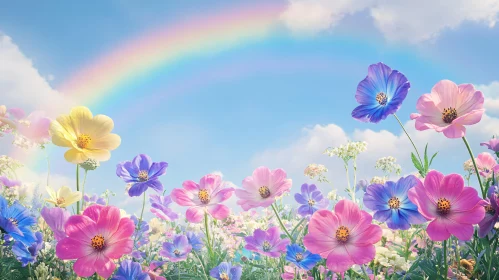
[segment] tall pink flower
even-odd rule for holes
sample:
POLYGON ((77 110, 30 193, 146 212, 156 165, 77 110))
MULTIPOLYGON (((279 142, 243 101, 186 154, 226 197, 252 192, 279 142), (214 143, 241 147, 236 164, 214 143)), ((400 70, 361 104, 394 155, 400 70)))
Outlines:
POLYGON ((43 112, 39 111, 34 111, 25 119, 20 122, 18 129, 20 133, 31 141, 35 143, 42 144, 46 142, 50 139, 49 129, 50 129, 51 120, 45 116, 43 112))
POLYGON ((426 218, 431 221, 427 228, 427 235, 434 241, 440 241, 447 240, 451 234, 464 241, 471 239, 474 230, 473 225, 479 223, 483 218, 485 214, 484 206, 486 202, 478 196, 477 192, 473 187, 464 187, 464 180, 462 176, 457 174, 452 174, 445 176, 441 173, 437 171, 430 171, 424 179, 424 184, 419 181, 415 187, 409 190, 408 195, 409 199, 417 206, 420 213, 426 218))
POLYGON ((182 206, 190 206, 186 213, 186 217, 189 222, 198 223, 202 221, 205 212, 207 212, 214 218, 219 220, 224 219, 229 215, 230 211, 228 207, 221 203, 225 201, 231 197, 234 191, 234 188, 225 188, 220 176, 211 174, 201 177, 199 184, 189 180, 183 183, 183 189, 173 189, 171 196, 173 201, 182 206))
POLYGON ((70 217, 65 225, 65 230, 67 237, 59 241, 56 247, 56 253, 57 257, 63 260, 77 259, 73 267, 76 274, 81 277, 87 277, 92 276, 95 272, 99 275, 105 278, 109 278, 115 269, 116 266, 112 259, 120 259, 122 255, 132 253, 133 242, 130 238, 135 229, 133 221, 128 218, 121 218, 119 209, 113 206, 105 206, 94 204, 85 209, 82 215, 75 215, 70 217))
POLYGON ((246 211, 253 208, 270 206, 275 200, 275 198, 280 196, 289 190, 292 185, 292 179, 286 179, 286 172, 282 169, 276 169, 271 171, 268 167, 259 167, 253 171, 252 175, 245 178, 242 183, 242 189, 236 189, 235 193, 238 198, 237 204, 242 206, 241 207, 246 211))
POLYGON ((484 112, 484 96, 481 92, 476 90, 472 84, 462 84, 458 86, 454 82, 447 80, 442 80, 435 85, 429 94, 423 94, 419 99, 416 106, 419 113, 411 114, 411 119, 416 119, 415 126, 417 130, 422 130, 433 129, 438 132, 443 132, 446 137, 451 138, 460 138, 465 136, 466 129, 464 125, 472 125, 479 122, 484 112))
POLYGON ((304 238, 303 242, 306 248, 313 253, 321 255, 322 258, 326 258, 326 264, 329 269, 335 272, 344 272, 355 264, 361 265, 369 262, 374 259, 375 253, 375 249, 374 244, 381 240, 382 235, 382 231, 381 227, 372 223, 372 216, 358 207, 354 202, 347 200, 341 200, 335 205, 334 212, 327 210, 319 210, 312 215, 308 228, 308 233, 304 238))
POLYGON ((494 173, 494 174, 499 175, 499 166, 494 158, 490 153, 485 152, 480 154, 479 154, 475 161, 476 163, 481 176, 488 178, 494 173))

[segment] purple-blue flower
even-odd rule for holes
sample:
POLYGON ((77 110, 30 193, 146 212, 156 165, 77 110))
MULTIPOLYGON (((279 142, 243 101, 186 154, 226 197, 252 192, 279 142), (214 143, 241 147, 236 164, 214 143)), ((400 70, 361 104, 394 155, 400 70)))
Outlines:
POLYGON ((186 237, 188 238, 189 243, 192 247, 192 249, 196 251, 200 251, 204 245, 204 243, 202 240, 200 235, 197 235, 193 232, 190 231, 186 233, 186 237))
POLYGON ((112 280, 150 280, 150 278, 148 274, 142 271, 142 269, 140 264, 136 262, 132 262, 131 260, 125 260, 123 261, 122 261, 119 267, 114 275, 111 279, 112 280))
POLYGON ((18 241, 22 243, 26 246, 31 246, 36 240, 35 236, 31 229, 32 226, 36 224, 35 218, 31 216, 29 210, 24 207, 16 201, 10 207, 4 197, 0 196, 0 231, 11 237, 14 241, 18 241))
POLYGON ((360 105, 353 110, 352 117, 360 121, 376 123, 387 118, 388 115, 393 114, 397 111, 406 97, 411 84, 404 75, 396 70, 393 70, 382 62, 368 66, 368 76, 358 84, 357 91, 355 97, 357 101, 360 105))
POLYGON ((218 280, 240 280, 242 273, 242 267, 238 265, 234 266, 229 262, 222 262, 217 266, 210 270, 210 276, 218 280))
POLYGON ((188 238, 184 235, 179 235, 174 238, 173 242, 167 242, 163 243, 163 248, 159 253, 161 256, 166 257, 172 262, 177 262, 187 260, 188 254, 192 251, 192 247, 189 243, 188 238))
POLYGON ((499 138, 495 138, 495 137, 493 138, 487 142, 483 142, 479 144, 482 146, 486 146, 489 149, 493 151, 499 156, 499 138))
POLYGON ((303 204, 298 208, 298 213, 302 216, 312 215, 316 211, 320 209, 324 209, 328 207, 329 203, 327 199, 323 197, 322 193, 317 188, 314 184, 309 185, 304 183, 301 187, 301 193, 295 193, 295 199, 299 204, 303 204))
POLYGON ((369 184, 368 180, 362 179, 358 181, 355 187, 355 191, 357 192, 361 190, 364 192, 365 192, 369 184))
POLYGON ((165 162, 153 162, 149 156, 144 154, 140 154, 131 161, 123 162, 117 165, 116 175, 126 182, 132 184, 132 185, 128 192, 129 196, 139 196, 145 192, 149 187, 159 192, 163 191, 163 185, 158 179, 158 177, 165 174, 168 164, 165 162))
POLYGON ((149 237, 148 232, 149 230, 149 226, 147 222, 143 220, 142 220, 139 225, 139 222, 138 218, 134 215, 133 215, 129 218, 134 222, 135 226, 135 230, 131 238, 134 240, 134 248, 138 248, 144 245, 149 243, 149 237))
POLYGON ((313 254, 309 251, 304 249, 297 244, 293 244, 287 246, 286 260, 294 264, 298 267, 307 271, 311 269, 321 260, 321 256, 317 254, 313 254))
POLYGON ((483 219, 479 223, 479 227, 478 236, 481 238, 485 237, 489 232, 491 232, 497 222, 499 222, 499 186, 491 186, 488 191, 487 203, 485 206, 485 215, 483 219))
POLYGON ((15 255, 17 260, 21 262, 23 267, 24 267, 30 263, 36 262, 36 259, 40 250, 43 249, 44 244, 43 241, 43 236, 41 232, 35 232, 36 241, 28 247, 21 242, 15 241, 12 247, 12 251, 15 255))
POLYGON ((150 195, 150 200, 152 208, 151 207, 151 212, 156 215, 160 219, 168 221, 172 221, 178 219, 178 214, 169 208, 169 206, 172 202, 171 196, 167 195, 168 196, 150 195))
POLYGON ((280 231, 278 227, 272 227, 265 231, 258 229, 255 230, 253 236, 249 236, 245 237, 246 244, 244 248, 273 258, 279 257, 282 253, 286 251, 286 247, 290 241, 289 239, 280 239, 280 231))
POLYGON ((363 199, 365 206, 369 209, 375 212, 373 218, 380 222, 386 222, 388 227, 392 229, 406 230, 409 229, 411 224, 418 224, 425 223, 427 220, 419 213, 416 205, 409 200, 407 192, 418 184, 419 179, 411 174, 409 176, 400 178, 397 182, 388 181, 383 185, 379 184, 375 184, 368 186, 363 199))
POLYGON ((93 194, 93 195, 89 197, 87 194, 84 194, 83 199, 84 197, 85 204, 88 206, 92 204, 106 205, 106 202, 104 198, 103 197, 99 197, 97 194, 93 194))
POLYGON ((64 208, 55 207, 53 208, 44 207, 41 211, 41 215, 50 228, 54 234, 54 238, 59 241, 67 236, 64 225, 71 215, 71 213, 64 208))
POLYGON ((0 185, 3 186, 4 186, 9 188, 17 186, 21 186, 22 185, 21 181, 17 180, 11 180, 8 178, 4 176, 0 176, 0 185))

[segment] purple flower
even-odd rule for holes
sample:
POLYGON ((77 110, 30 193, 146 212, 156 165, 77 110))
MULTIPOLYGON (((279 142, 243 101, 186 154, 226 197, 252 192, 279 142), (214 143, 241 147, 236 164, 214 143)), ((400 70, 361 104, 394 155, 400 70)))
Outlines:
POLYGON ((4 176, 0 176, 0 185, 4 186, 9 188, 17 186, 21 186, 22 185, 21 181, 17 180, 11 180, 4 176))
POLYGON ((366 192, 367 187, 369 186, 369 182, 367 180, 363 179, 362 179, 358 181, 355 187, 355 191, 357 192, 361 190, 364 192, 366 192))
POLYGON ((479 227, 478 236, 481 238, 485 237, 494 227, 494 226, 499 220, 499 186, 491 186, 489 189, 487 203, 484 207, 485 207, 485 215, 482 221, 479 222, 479 227))
POLYGON ((304 183, 301 187, 301 194, 296 192, 295 196, 295 200, 302 205, 298 209, 298 213, 302 216, 312 215, 316 211, 320 209, 324 209, 328 207, 329 201, 323 197, 322 193, 320 192, 314 184, 309 185, 304 183))
POLYGON ((482 146, 486 146, 489 149, 493 151, 497 154, 499 153, 499 139, 497 138, 493 138, 487 142, 483 142, 479 144, 482 146))
POLYGON ((188 239, 189 243, 195 251, 200 251, 204 245, 203 241, 201 239, 201 234, 199 235, 197 235, 193 232, 187 232, 186 235, 188 239))
POLYGON ((148 233, 149 229, 149 226, 147 222, 143 220, 139 223, 138 218, 134 215, 133 215, 129 218, 134 222, 135 226, 135 230, 131 238, 134 240, 134 248, 138 248, 144 245, 149 243, 149 237, 148 233))
POLYGON ((43 249, 44 244, 43 241, 43 236, 41 232, 35 232, 36 241, 27 248, 22 242, 16 241, 12 247, 12 251, 15 255, 17 260, 21 262, 23 267, 24 267, 30 263, 35 263, 37 258, 39 250, 43 249))
POLYGON ((238 265, 236 266, 232 266, 231 263, 223 262, 216 267, 210 270, 210 276, 218 280, 240 280, 242 273, 242 267, 238 265))
POLYGON ((59 241, 67 236, 65 230, 64 225, 71 215, 66 209, 57 207, 51 208, 44 207, 41 211, 41 215, 53 232, 56 240, 59 241))
POLYGON ((111 279, 112 280, 150 280, 150 278, 148 274, 142 271, 142 268, 140 264, 136 262, 132 262, 131 260, 125 260, 121 262, 121 263, 115 274, 111 279))
POLYGON ((189 243, 188 238, 184 235, 179 235, 174 238, 173 243, 167 242, 163 243, 163 249, 159 253, 161 256, 166 257, 172 262, 177 262, 187 260, 188 254, 192 251, 192 247, 189 243))
POLYGON ((286 246, 290 243, 289 239, 280 239, 280 231, 278 227, 273 227, 265 231, 258 229, 255 230, 253 236, 249 236, 245 237, 246 244, 244 248, 245 248, 251 251, 257 252, 270 257, 278 257, 286 251, 286 246))
POLYGON ((163 191, 163 185, 158 179, 158 177, 165 174, 168 164, 165 162, 153 163, 150 157, 144 154, 140 154, 131 161, 123 162, 117 165, 116 175, 126 182, 132 184, 132 185, 128 192, 130 196, 139 196, 145 192, 149 187, 159 192, 163 191))
POLYGON ((93 204, 106 205, 106 202, 104 198, 102 197, 97 196, 97 194, 93 194, 90 198, 86 193, 83 197, 85 202, 87 206, 93 204))
POLYGON ((176 220, 178 217, 177 213, 176 213, 168 207, 172 203, 172 199, 169 195, 165 196, 154 195, 150 195, 150 200, 152 208, 151 211, 153 213, 159 218, 163 220, 170 221, 176 220))

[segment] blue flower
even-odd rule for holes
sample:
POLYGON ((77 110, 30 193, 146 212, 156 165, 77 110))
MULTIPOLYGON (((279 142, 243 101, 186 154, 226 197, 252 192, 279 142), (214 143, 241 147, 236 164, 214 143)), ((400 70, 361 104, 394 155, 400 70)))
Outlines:
POLYGON ((112 280, 150 280, 150 276, 146 273, 142 271, 141 265, 139 263, 133 262, 130 260, 125 260, 121 262, 121 263, 115 274, 111 279, 112 280))
POLYGON ((193 232, 187 232, 186 235, 188 239, 189 243, 192 247, 192 249, 196 251, 200 251, 204 245, 204 244, 199 235, 197 235, 193 232))
POLYGON ((400 178, 397 182, 387 181, 384 185, 376 184, 368 186, 363 200, 366 207, 375 212, 373 218, 380 222, 386 222, 388 227, 392 229, 406 230, 409 229, 411 224, 418 224, 425 223, 426 219, 419 213, 416 205, 409 200, 408 195, 408 191, 419 183, 419 179, 412 175, 400 178))
POLYGON ((159 192, 163 191, 163 185, 158 179, 158 177, 165 174, 168 164, 165 162, 153 162, 149 156, 144 154, 140 154, 131 161, 128 161, 118 164, 116 172, 117 176, 123 179, 127 183, 131 183, 132 185, 128 192, 129 196, 141 196, 149 187, 159 192))
POLYGON ((304 183, 301 187, 301 194, 296 192, 295 196, 295 200, 302 205, 298 209, 298 213, 302 216, 312 215, 316 210, 327 208, 329 204, 329 201, 323 197, 322 193, 320 192, 314 184, 309 185, 304 183))
POLYGON ((380 62, 369 66, 367 77, 358 84, 357 91, 355 97, 360 106, 356 107, 352 113, 352 117, 363 122, 368 122, 377 123, 382 120, 386 119, 388 115, 393 114, 398 110, 407 95, 410 85, 406 77, 401 73, 380 62))
POLYGON ((21 242, 15 241, 11 251, 16 255, 17 260, 21 262, 23 267, 24 267, 30 263, 36 262, 36 259, 40 250, 43 249, 44 244, 43 241, 43 236, 41 232, 36 232, 35 234, 36 240, 31 246, 27 247, 21 242))
POLYGON ((24 207, 16 201, 14 204, 9 207, 7 201, 0 195, 0 231, 5 233, 11 237, 16 241, 22 242, 26 246, 31 246, 36 240, 35 236, 30 227, 36 224, 35 218, 31 216, 29 210, 24 207))
POLYGON ((307 271, 313 268, 321 259, 320 255, 316 254, 313 254, 309 251, 304 249, 297 244, 293 244, 287 246, 286 260, 294 264, 298 267, 307 271))
POLYGON ((240 280, 242 273, 242 267, 240 266, 232 266, 231 263, 223 262, 216 267, 210 270, 210 276, 218 280, 240 280))
POLYGON ((135 230, 131 238, 135 241, 134 248, 138 248, 144 245, 149 243, 149 234, 148 236, 149 227, 148 223, 146 221, 142 220, 139 226, 139 221, 137 217, 133 215, 129 218, 134 222, 135 226, 135 230))

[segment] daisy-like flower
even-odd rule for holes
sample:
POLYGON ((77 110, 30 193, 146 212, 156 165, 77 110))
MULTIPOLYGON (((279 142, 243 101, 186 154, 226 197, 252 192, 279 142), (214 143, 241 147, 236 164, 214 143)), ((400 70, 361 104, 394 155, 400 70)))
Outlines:
POLYGON ((63 238, 67 237, 64 226, 67 221, 71 215, 70 212, 63 208, 56 207, 52 208, 44 207, 41 211, 41 215, 54 234, 54 238, 58 241, 62 240, 63 238))
POLYGON ((57 257, 62 260, 69 260, 76 259, 73 268, 76 274, 81 277, 90 277, 96 272, 100 277, 109 278, 112 274, 116 266, 113 260, 121 258, 123 255, 132 253, 133 244, 133 240, 130 238, 134 231, 134 223, 128 218, 121 218, 119 208, 112 206, 103 206, 95 204, 85 209, 82 215, 75 215, 70 217, 65 225, 65 231, 68 236, 57 243, 56 250, 57 257))
POLYGON ((27 246, 31 246, 36 240, 35 236, 31 229, 32 226, 36 224, 35 218, 31 216, 29 210, 24 207, 16 201, 10 206, 8 206, 8 202, 4 197, 0 196, 0 232, 3 232, 10 236, 14 241, 18 241, 27 246))
POLYGON ((216 219, 221 220, 225 219, 230 213, 230 209, 222 203, 231 197, 234 191, 234 188, 226 188, 224 183, 218 175, 209 174, 201 178, 198 184, 190 180, 186 181, 182 184, 183 188, 181 189, 176 188, 172 190, 171 195, 172 200, 179 205, 189 207, 186 213, 186 217, 189 222, 196 223, 201 222, 206 212, 216 219))
POLYGON ((305 247, 313 253, 318 254, 323 258, 326 258, 326 265, 332 271, 341 273, 347 270, 355 264, 361 265, 369 262, 375 258, 375 248, 374 244, 380 241, 382 236, 382 232, 381 227, 372 223, 372 217, 367 212, 360 210, 358 206, 353 202, 348 200, 341 200, 335 205, 334 212, 327 210, 319 210, 312 215, 308 228, 308 232, 303 241, 305 247))
POLYGON ((478 236, 481 238, 485 237, 494 227, 494 226, 499 220, 499 187, 495 186, 491 186, 489 189, 487 202, 485 206, 485 215, 483 219, 479 223, 479 227, 478 236))
POLYGON ((84 162, 90 158, 99 161, 105 161, 109 160, 111 156, 110 151, 115 149, 121 144, 121 139, 118 135, 110 133, 114 127, 114 123, 112 119, 104 115, 99 115, 93 116, 91 112, 87 107, 79 106, 72 109, 69 115, 61 115, 56 120, 51 123, 50 131, 53 143, 58 146, 71 148, 63 155, 68 162, 79 164, 84 162))
POLYGON ((242 267, 238 265, 234 266, 231 263, 223 262, 217 266, 210 270, 210 276, 218 280, 240 280, 242 273, 242 267))
POLYGON ((297 244, 293 244, 287 246, 286 260, 294 264, 298 267, 307 271, 311 269, 321 260, 321 256, 317 254, 313 254, 309 251, 304 249, 297 244))
POLYGON ((132 262, 131 260, 125 260, 121 262, 119 267, 114 275, 111 279, 112 280, 150 280, 150 278, 148 274, 142 271, 142 269, 140 264, 136 262, 132 262))
POLYGON ((245 237, 246 244, 244 248, 245 248, 251 251, 257 252, 263 255, 276 258, 286 251, 286 246, 290 243, 290 239, 280 239, 280 231, 278 227, 272 227, 265 231, 258 229, 255 230, 253 236, 249 236, 245 237))
POLYGON ((485 152, 480 154, 479 154, 477 158, 475 160, 477 167, 481 176, 488 178, 492 176, 494 174, 498 174, 499 172, 499 165, 494 158, 490 153, 485 152))
POLYGON ((294 197, 297 202, 302 205, 298 208, 298 212, 301 216, 305 216, 312 215, 316 210, 327 208, 329 204, 329 201, 323 197, 322 193, 317 188, 314 184, 309 185, 304 183, 301 187, 301 193, 296 193, 294 197))
POLYGON ((128 194, 133 197, 142 195, 148 188, 151 188, 158 192, 163 192, 163 186, 158 178, 166 173, 166 168, 168 167, 168 163, 164 162, 152 162, 152 159, 148 155, 140 154, 131 161, 123 162, 117 165, 116 173, 118 177, 122 178, 127 183, 132 185, 128 190, 128 194))
POLYGON ((150 200, 152 208, 151 207, 151 212, 157 216, 159 218, 166 221, 172 221, 178 219, 178 214, 173 211, 173 210, 169 208, 169 206, 172 202, 171 196, 167 195, 168 196, 150 195, 150 200))
POLYGON ((368 66, 368 76, 358 84, 357 91, 355 97, 360 106, 356 107, 352 113, 352 117, 360 121, 366 122, 377 123, 382 120, 386 119, 388 115, 393 114, 397 111, 406 97, 411 84, 404 75, 396 70, 393 70, 382 62, 368 66))
POLYGON ((464 187, 464 180, 462 176, 457 174, 452 174, 445 176, 441 173, 437 171, 430 171, 424 179, 424 184, 420 182, 413 188, 409 190, 408 195, 409 199, 417 206, 420 213, 427 219, 431 221, 427 228, 427 235, 434 241, 443 241, 448 239, 451 234, 464 241, 470 240, 473 235, 474 230, 473 225, 478 223, 484 218, 485 212, 484 206, 486 202, 480 198, 476 190, 470 187, 464 187))
POLYGON ((46 189, 50 197, 50 198, 46 199, 46 201, 51 203, 58 207, 64 208, 78 201, 80 201, 82 197, 81 192, 77 191, 73 192, 69 187, 65 186, 62 187, 56 192, 50 187, 48 185, 46 189))
POLYGON ((435 85, 429 94, 424 94, 418 99, 416 107, 419 113, 411 114, 411 118, 416 120, 415 125, 416 129, 422 131, 422 130, 433 129, 438 132, 443 132, 447 138, 460 138, 465 136, 466 129, 464 125, 472 125, 478 123, 481 119, 484 112, 484 96, 482 92, 476 90, 472 84, 462 84, 458 86, 454 82, 447 80, 442 80, 435 85))
POLYGON ((174 238, 173 242, 167 242, 163 243, 163 249, 159 253, 161 256, 166 257, 172 262, 177 262, 186 260, 189 254, 192 250, 192 246, 189 243, 188 238, 184 235, 179 235, 174 238))
POLYGON ((419 213, 416 205, 409 200, 408 195, 408 191, 419 183, 419 179, 412 175, 400 178, 397 182, 388 181, 384 185, 378 184, 370 185, 367 189, 363 199, 365 206, 374 212, 374 219, 380 222, 386 222, 389 228, 392 229, 406 230, 410 228, 411 224, 418 224, 425 223, 426 219, 419 213))
POLYGON ((235 192, 238 199, 237 204, 242 207, 244 211, 259 207, 268 207, 274 202, 276 198, 281 196, 291 188, 292 184, 292 179, 286 179, 286 172, 282 169, 276 169, 271 171, 268 167, 259 167, 253 171, 253 175, 245 178, 242 183, 242 189, 236 189, 235 192))

